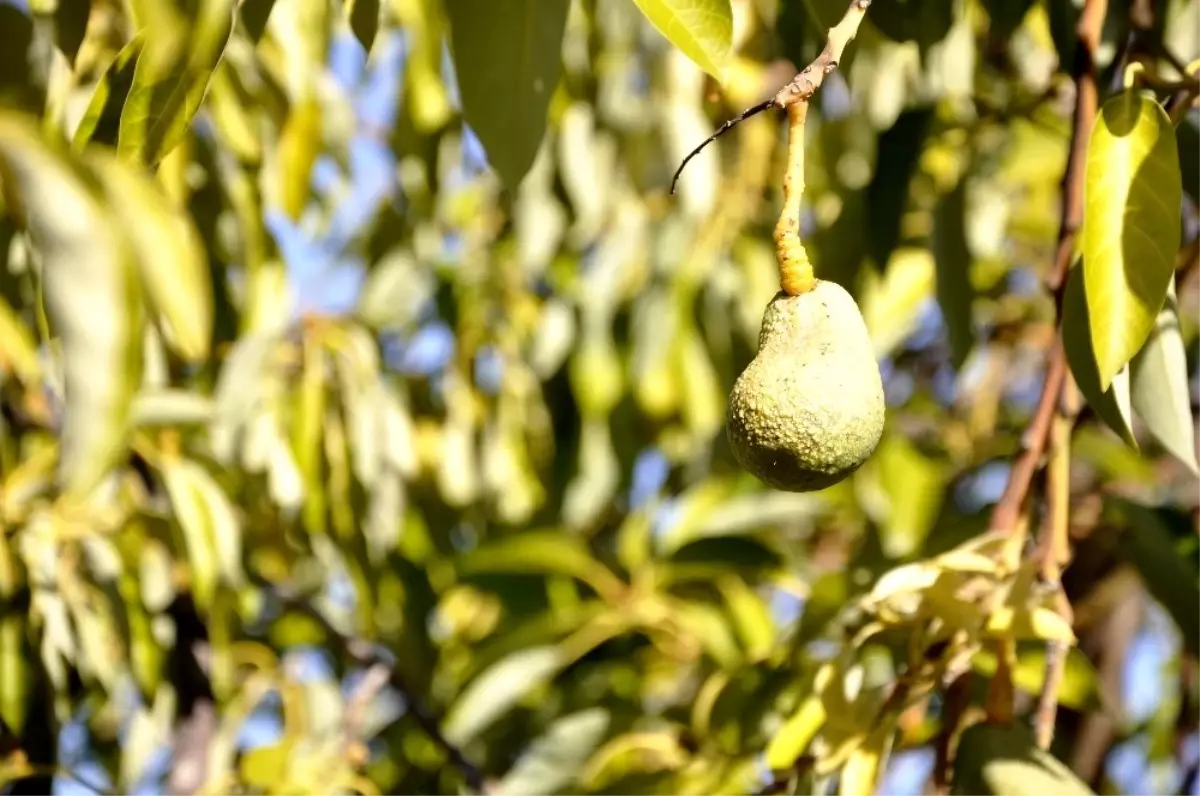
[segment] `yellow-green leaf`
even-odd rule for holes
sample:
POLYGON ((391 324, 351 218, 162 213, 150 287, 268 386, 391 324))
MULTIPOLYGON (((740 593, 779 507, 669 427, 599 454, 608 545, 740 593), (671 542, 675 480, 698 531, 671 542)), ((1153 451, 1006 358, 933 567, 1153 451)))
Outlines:
POLYGON ((555 647, 542 646, 514 652, 486 670, 470 683, 447 712, 444 725, 444 734, 447 740, 459 746, 468 743, 537 687, 550 680, 566 661, 555 647))
POLYGON ((122 110, 133 84, 135 70, 144 42, 143 34, 139 32, 119 51, 113 61, 102 74, 94 90, 89 104, 74 133, 72 141, 73 148, 80 150, 92 142, 113 146, 117 145, 122 110))
POLYGON ((1196 457, 1194 420, 1192 415, 1186 352, 1182 337, 1175 299, 1172 294, 1156 319, 1155 326, 1144 346, 1132 360, 1130 368, 1130 383, 1133 408, 1158 442, 1193 473, 1200 474, 1196 457))
POLYGON ((730 0, 633 0, 649 21, 669 40, 702 69, 719 81, 724 81, 724 72, 731 48, 733 26, 730 0))
POLYGON ((132 85, 121 116, 117 150, 122 157, 154 165, 183 140, 191 120, 199 108, 212 74, 218 64, 231 30, 234 7, 234 0, 200 0, 194 12, 194 20, 185 39, 191 47, 186 53, 174 53, 174 57, 149 57, 154 35, 158 30, 152 28, 148 34, 147 52, 138 60, 132 85))
POLYGON ((1083 266, 1076 266, 1071 269, 1065 289, 1063 304, 1063 342, 1069 367, 1078 387, 1088 403, 1105 423, 1128 444, 1137 450, 1138 446, 1132 431, 1132 414, 1129 372, 1127 368, 1118 369, 1107 388, 1102 388, 1092 343, 1089 301, 1085 288, 1083 266))
POLYGON ((465 119, 482 143, 490 162, 510 191, 515 190, 531 167, 545 132, 550 99, 558 83, 562 42, 569 4, 566 0, 446 0, 445 9, 450 24, 452 49, 465 119))
POLYGON ((1090 330, 1102 389, 1107 389, 1119 371, 1130 361, 1150 335, 1174 273, 1174 261, 1180 238, 1182 182, 1174 130, 1165 111, 1150 95, 1128 90, 1105 102, 1091 135, 1087 156, 1083 245, 1085 286, 1090 314, 1090 330))
POLYGON ((189 216, 177 209, 147 177, 115 159, 97 154, 92 160, 109 204, 137 221, 124 227, 136 257, 149 306, 166 342, 188 361, 204 360, 208 355, 213 321, 213 300, 207 258, 202 242, 189 216))
POLYGON ((43 285, 47 311, 52 328, 61 339, 65 398, 60 477, 67 491, 79 496, 91 490, 123 453, 132 400, 141 379, 142 344, 141 323, 143 311, 134 261, 115 220, 86 186, 77 165, 42 141, 32 120, 18 114, 0 113, 0 178, 6 202, 29 232, 34 246, 41 253, 43 285))
POLYGON ((782 771, 791 769, 797 759, 808 747, 825 721, 826 716, 822 701, 814 694, 804 700, 796 712, 773 737, 766 750, 765 757, 767 766, 774 771, 782 771))
POLYGON ((191 586, 197 605, 203 608, 210 605, 219 578, 233 587, 242 583, 242 548, 241 529, 231 502, 222 489, 200 465, 188 460, 169 461, 162 469, 163 480, 186 546, 192 578, 191 586))

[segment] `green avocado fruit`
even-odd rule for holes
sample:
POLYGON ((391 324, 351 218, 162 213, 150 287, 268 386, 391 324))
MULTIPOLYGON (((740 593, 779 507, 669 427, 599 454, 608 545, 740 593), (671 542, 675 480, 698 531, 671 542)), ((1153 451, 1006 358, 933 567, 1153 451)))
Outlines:
POLYGON ((882 380, 865 323, 853 298, 838 284, 820 279, 812 290, 797 296, 777 293, 764 312, 757 355, 735 382, 727 408, 728 434, 735 457, 741 466, 774 489, 796 492, 818 491, 838 483, 858 469, 875 451, 884 429, 885 407, 882 380))

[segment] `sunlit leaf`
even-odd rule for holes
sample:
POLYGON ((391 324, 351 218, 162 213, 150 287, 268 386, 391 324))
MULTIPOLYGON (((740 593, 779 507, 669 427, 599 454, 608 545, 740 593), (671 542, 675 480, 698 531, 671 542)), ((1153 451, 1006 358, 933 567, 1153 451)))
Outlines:
POLYGON ((1076 265, 1069 273, 1063 301, 1063 343, 1069 367, 1079 389, 1088 403, 1112 430, 1134 449, 1139 448, 1132 432, 1132 410, 1129 371, 1124 368, 1117 372, 1107 388, 1102 388, 1090 334, 1090 309, 1084 283, 1083 266, 1076 265))
POLYGON ((443 727, 444 736, 452 743, 462 745, 472 740, 534 690, 550 680, 565 662, 557 648, 543 646, 523 650, 509 655, 474 679, 456 700, 447 712, 443 727))
POLYGON ((720 81, 724 80, 724 74, 732 43, 733 25, 730 0, 633 0, 643 13, 665 37, 681 50, 702 69, 720 81))
POLYGON ((166 340, 184 359, 195 362, 207 358, 213 323, 213 302, 207 258, 202 242, 190 218, 172 204, 152 182, 126 165, 97 153, 94 163, 110 205, 137 218, 137 223, 128 225, 127 233, 135 255, 149 307, 166 340))
POLYGON ((466 122, 479 137, 490 161, 509 190, 514 192, 532 165, 545 131, 550 98, 558 83, 561 45, 569 3, 564 0, 511 0, 502 4, 491 0, 446 0, 445 7, 450 26, 451 43, 466 122))
POLYGON ((491 792, 503 796, 542 793, 557 793, 577 779, 591 755, 603 740, 610 723, 610 713, 604 708, 597 707, 570 714, 556 720, 542 735, 535 739, 509 772, 498 782, 491 792))
MULTIPOLYGON (((136 63, 133 81, 121 115, 117 150, 122 157, 154 165, 181 142, 202 100, 212 73, 217 66, 231 30, 234 8, 234 0, 201 0, 195 9, 193 23, 185 38, 190 48, 172 58, 150 57, 149 49, 136 63)), ((152 29, 148 35, 152 37, 160 31, 152 29)))
POLYGON ((1126 91, 1105 102, 1090 138, 1087 157, 1084 223, 1082 238, 1084 278, 1090 314, 1090 335, 1095 349, 1101 389, 1107 389, 1117 374, 1141 348, 1152 331, 1174 273, 1175 252, 1179 243, 1182 182, 1174 131, 1166 112, 1152 97, 1137 91, 1126 91))
POLYGON ((817 696, 811 696, 803 701, 796 711, 776 733, 767 747, 765 755, 767 767, 775 771, 785 771, 791 769, 799 756, 804 753, 825 721, 825 713, 822 701, 817 696))
POLYGON ((163 470, 163 479, 185 542, 192 579, 192 591, 198 605, 204 608, 210 606, 219 578, 234 587, 242 582, 242 550, 241 527, 230 501, 221 488, 203 468, 188 459, 167 462, 163 470))
POLYGON ((1169 298, 1156 319, 1155 326, 1142 349, 1134 357, 1130 366, 1130 389, 1133 409, 1158 441, 1178 460, 1196 474, 1200 474, 1196 456, 1196 432, 1192 414, 1186 350, 1183 342, 1172 283, 1169 298))
POLYGON ((43 277, 48 315, 62 342, 66 400, 60 476, 69 491, 79 494, 92 490, 123 451, 133 395, 140 381, 142 350, 141 326, 142 304, 134 261, 113 220, 81 180, 76 166, 41 142, 32 124, 12 114, 0 114, 0 171, 7 204, 18 209, 43 262, 43 277))
POLYGON ((572 576, 592 585, 603 593, 619 589, 620 585, 613 574, 591 555, 581 538, 561 531, 546 530, 525 532, 492 540, 462 556, 458 561, 461 573, 562 574, 572 576))

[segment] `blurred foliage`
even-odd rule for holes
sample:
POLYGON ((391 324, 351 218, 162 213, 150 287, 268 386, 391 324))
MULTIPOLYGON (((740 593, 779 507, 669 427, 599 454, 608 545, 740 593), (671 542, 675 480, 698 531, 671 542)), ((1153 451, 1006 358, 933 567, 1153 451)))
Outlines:
POLYGON ((851 480, 817 494, 772 493, 735 467, 723 434, 725 395, 754 352, 763 309, 779 285, 771 239, 784 146, 778 117, 757 115, 691 163, 674 198, 665 191, 677 162, 722 120, 764 99, 818 53, 845 0, 167 0, 0 0, 0 774, 14 793, 46 793, 57 776, 111 792, 632 793, 876 792, 906 753, 935 753, 958 793, 1135 789, 1108 751, 1133 748, 1160 788, 1175 790, 1197 758, 1197 331, 1197 109, 1170 118, 1159 103, 1183 77, 1171 64, 1200 57, 1200 2, 1110 0, 1097 59, 1103 105, 1087 162, 1087 217, 1064 299, 1064 338, 1072 374, 1088 403, 1070 436, 1069 533, 1075 554, 1058 590, 1042 583, 1014 534, 988 533, 989 517, 1029 421, 1055 331, 1055 300, 1038 285, 1053 260, 1070 123, 1077 1, 879 0, 810 114, 803 232, 820 277, 846 285, 859 301, 885 375, 890 417, 880 450, 851 480), (1036 750, 1022 727, 1045 681, 1047 650, 1068 648, 1052 754, 1036 750), (1132 714, 1121 679, 1167 616, 1153 711, 1132 714), (1018 726, 966 728, 1001 683, 1012 683, 1018 726), (1147 90, 1122 89, 1131 55, 1145 65, 1147 90))

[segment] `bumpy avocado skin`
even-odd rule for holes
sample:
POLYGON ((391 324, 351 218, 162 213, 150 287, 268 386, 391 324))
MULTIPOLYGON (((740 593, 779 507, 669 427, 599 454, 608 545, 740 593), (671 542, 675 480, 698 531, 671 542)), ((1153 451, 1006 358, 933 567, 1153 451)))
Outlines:
POLYGON ((853 298, 838 284, 820 280, 812 290, 799 296, 775 295, 764 313, 757 354, 735 383, 727 408, 727 428, 734 455, 740 465, 771 487, 784 491, 803 492, 824 489, 846 479, 870 457, 880 440, 884 428, 885 408, 882 380, 863 318, 853 298))

